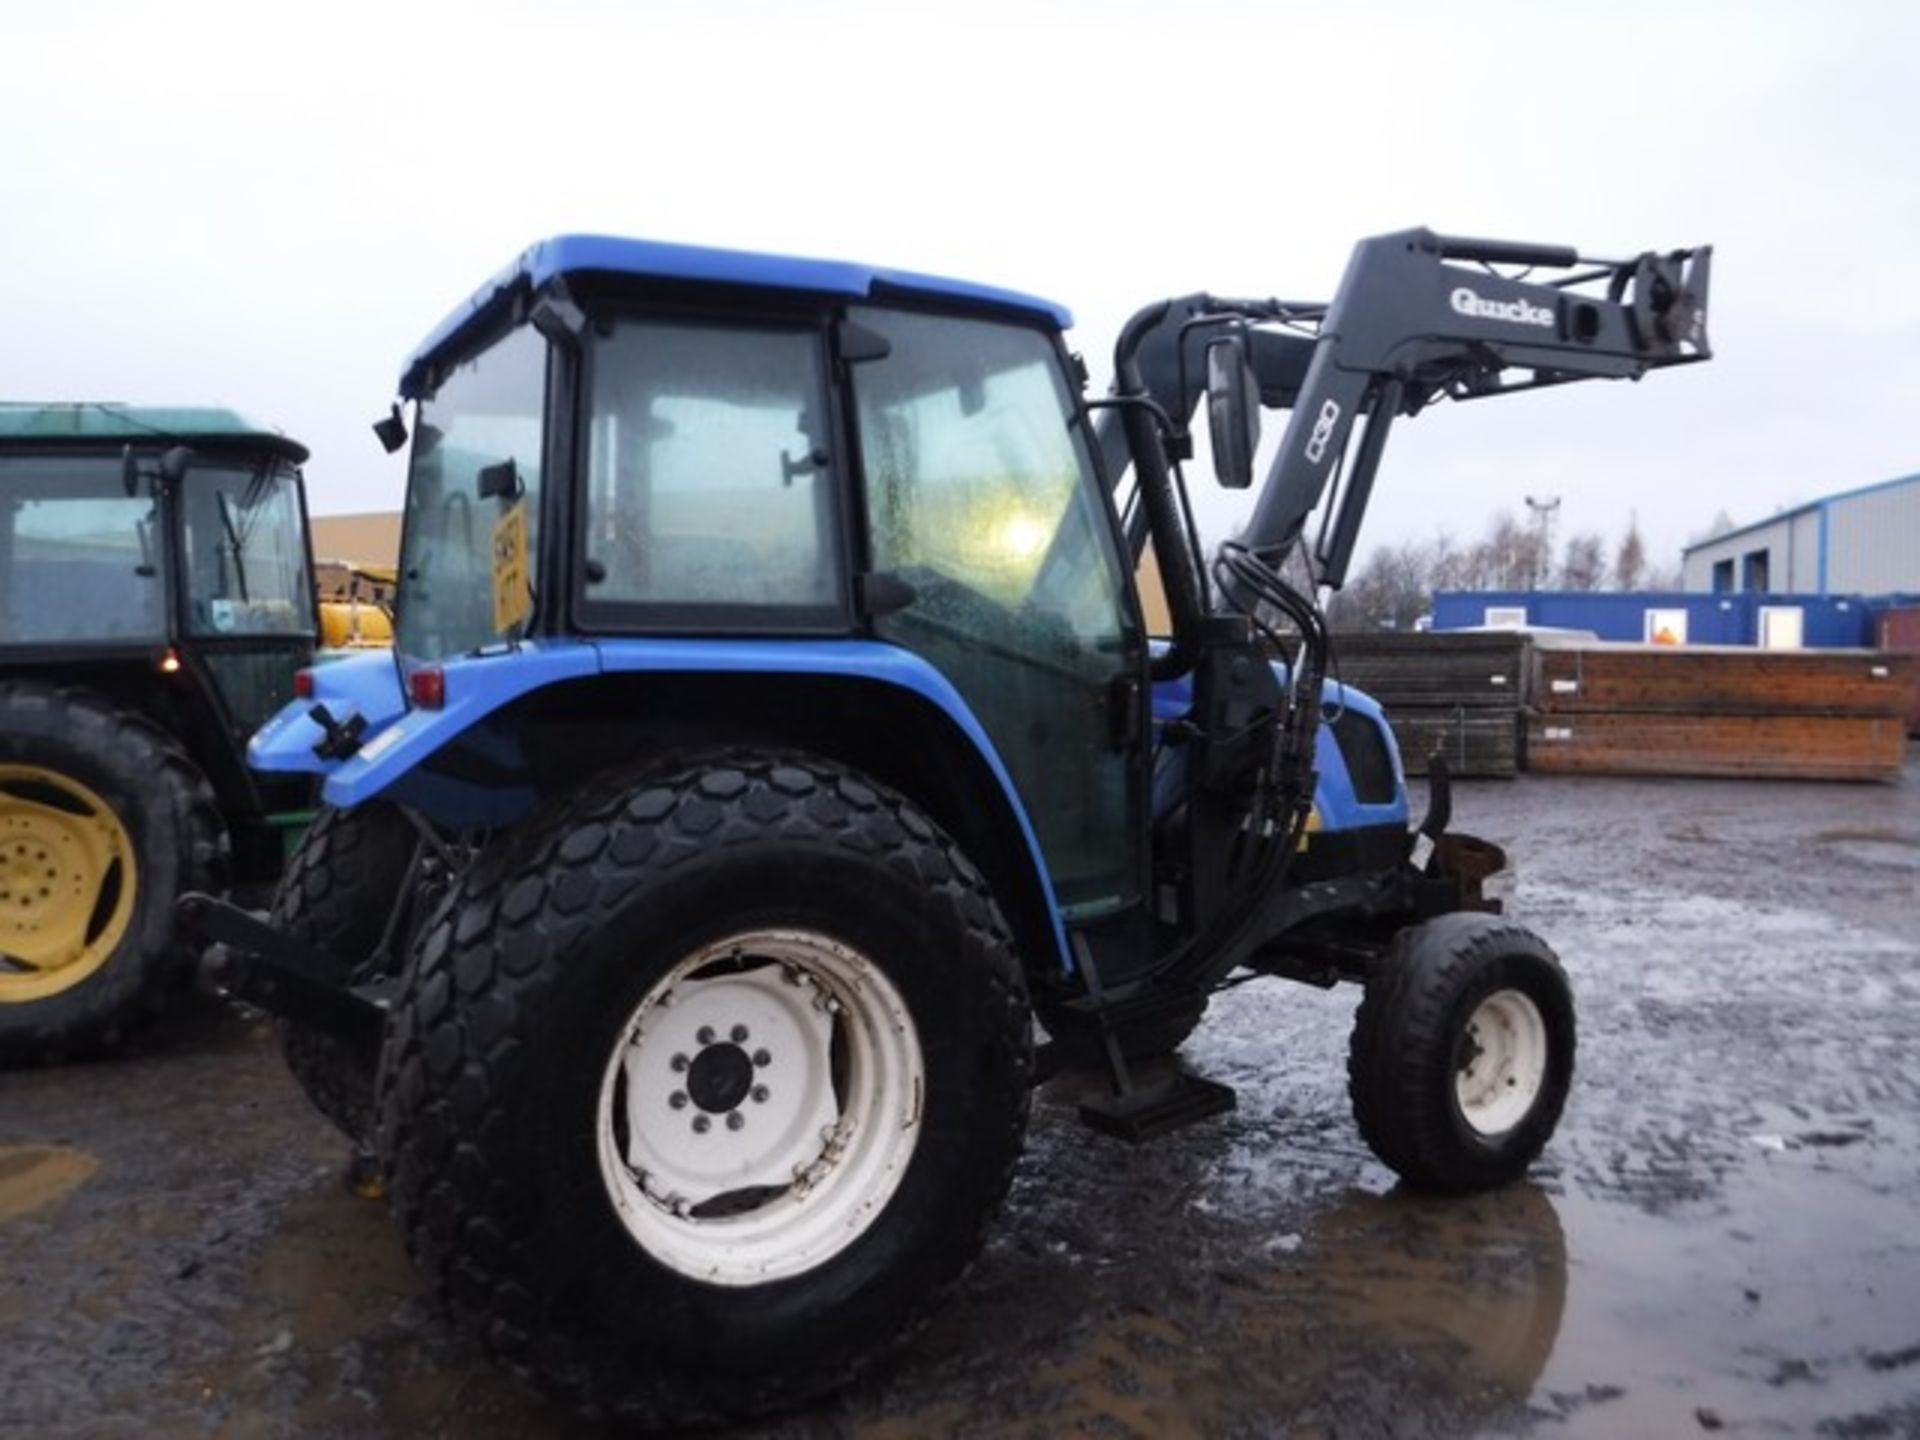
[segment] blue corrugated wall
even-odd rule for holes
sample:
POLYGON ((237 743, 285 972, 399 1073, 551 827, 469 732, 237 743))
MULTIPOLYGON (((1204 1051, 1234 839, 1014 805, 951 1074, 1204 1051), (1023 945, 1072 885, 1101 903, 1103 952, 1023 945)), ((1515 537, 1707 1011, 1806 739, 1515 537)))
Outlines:
POLYGON ((1757 644, 1761 606, 1797 606, 1803 611, 1805 644, 1817 648, 1864 647, 1873 644, 1875 614, 1893 601, 1893 597, 1833 596, 1743 593, 1654 592, 1442 591, 1434 596, 1433 627, 1438 630, 1483 626, 1488 607, 1524 608, 1529 625, 1594 631, 1601 639, 1638 642, 1645 638, 1645 612, 1650 609, 1687 611, 1689 644, 1757 644))

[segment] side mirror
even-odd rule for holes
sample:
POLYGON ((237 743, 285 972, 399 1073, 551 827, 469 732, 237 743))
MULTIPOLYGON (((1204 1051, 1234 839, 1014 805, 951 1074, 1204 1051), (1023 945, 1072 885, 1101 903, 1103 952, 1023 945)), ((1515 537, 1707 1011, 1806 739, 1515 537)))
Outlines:
POLYGON ((392 454, 404 446, 408 438, 408 431, 399 402, 393 402, 388 416, 375 422, 372 427, 385 453, 392 454))
POLYGON ((1235 334, 1214 339, 1207 347, 1207 406, 1211 447, 1216 477, 1223 488, 1246 489, 1252 484, 1254 455, 1260 436, 1260 399, 1258 382, 1248 359, 1243 339, 1235 334))
POLYGON ((121 480, 126 496, 130 499, 137 497, 141 475, 131 443, 123 446, 121 454, 121 480))

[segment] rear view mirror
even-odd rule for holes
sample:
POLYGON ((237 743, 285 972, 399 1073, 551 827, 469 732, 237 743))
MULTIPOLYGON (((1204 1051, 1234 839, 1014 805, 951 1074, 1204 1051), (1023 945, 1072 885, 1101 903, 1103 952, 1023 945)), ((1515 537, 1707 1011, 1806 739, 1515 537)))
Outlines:
POLYGON ((177 485, 188 473, 195 457, 191 448, 183 445, 173 446, 162 452, 154 469, 144 471, 131 444, 122 447, 121 460, 121 482, 128 498, 136 496, 142 479, 150 479, 162 485, 170 486, 177 485))
POLYGON ((400 404, 396 402, 392 404, 389 416, 375 422, 372 427, 386 454, 396 453, 407 442, 408 432, 400 404))
POLYGON ((1214 339, 1207 347, 1207 407, 1212 454, 1217 479, 1224 488, 1245 489, 1252 484, 1254 455, 1260 437, 1260 399, 1258 382, 1247 356, 1244 341, 1237 334, 1214 339))

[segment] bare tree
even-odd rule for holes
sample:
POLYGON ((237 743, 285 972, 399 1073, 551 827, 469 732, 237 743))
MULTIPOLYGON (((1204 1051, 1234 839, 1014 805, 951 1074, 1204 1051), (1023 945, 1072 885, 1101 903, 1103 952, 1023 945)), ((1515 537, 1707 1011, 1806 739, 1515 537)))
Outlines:
POLYGON ((1644 543, 1639 530, 1636 513, 1631 514, 1628 528, 1619 545, 1614 562, 1614 583, 1616 588, 1623 591, 1643 590, 1647 577, 1647 561, 1644 543))
POLYGON ((1571 591, 1595 591, 1604 588, 1608 574, 1604 539, 1597 532, 1586 532, 1568 536, 1563 554, 1558 581, 1560 588, 1571 591))

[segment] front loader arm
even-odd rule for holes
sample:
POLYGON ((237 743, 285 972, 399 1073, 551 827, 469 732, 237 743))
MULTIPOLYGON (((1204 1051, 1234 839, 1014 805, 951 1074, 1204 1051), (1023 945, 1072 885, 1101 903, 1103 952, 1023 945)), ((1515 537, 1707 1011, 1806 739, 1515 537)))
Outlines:
POLYGON ((1615 261, 1584 261, 1573 249, 1446 237, 1421 229, 1370 239, 1357 246, 1335 298, 1318 317, 1313 356, 1295 394, 1290 420, 1240 544, 1272 560, 1291 546, 1337 473, 1360 415, 1371 415, 1354 471, 1321 533, 1316 567, 1321 584, 1343 584, 1388 427, 1396 415, 1415 413, 1436 398, 1468 399, 1590 378, 1637 378, 1651 368, 1707 360, 1706 308, 1711 248, 1615 261), (1529 267, 1518 277, 1495 272, 1497 263, 1529 267), (1549 279, 1532 278, 1541 269, 1568 272, 1549 279))

